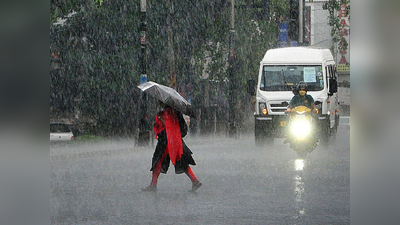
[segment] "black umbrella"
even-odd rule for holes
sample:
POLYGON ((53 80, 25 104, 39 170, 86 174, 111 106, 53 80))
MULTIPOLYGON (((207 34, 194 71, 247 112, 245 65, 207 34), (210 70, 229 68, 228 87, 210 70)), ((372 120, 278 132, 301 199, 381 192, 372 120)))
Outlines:
POLYGON ((174 108, 184 114, 190 116, 194 117, 194 114, 190 103, 185 99, 174 89, 154 82, 150 81, 147 82, 142 84, 138 86, 136 86, 144 92, 147 93, 161 101, 166 104, 174 108))

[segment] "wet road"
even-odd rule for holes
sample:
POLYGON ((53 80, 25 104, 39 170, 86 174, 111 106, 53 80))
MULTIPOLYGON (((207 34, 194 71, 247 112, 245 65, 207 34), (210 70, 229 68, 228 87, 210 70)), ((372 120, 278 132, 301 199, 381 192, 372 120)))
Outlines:
POLYGON ((140 190, 149 184, 151 177, 150 166, 153 148, 149 147, 134 148, 133 140, 111 140, 98 143, 82 143, 54 144, 50 146, 51 177, 50 182, 51 191, 50 200, 51 224, 236 224, 350 224, 350 126, 341 125, 335 141, 326 147, 320 146, 304 159, 299 159, 294 151, 284 144, 282 139, 276 139, 273 147, 257 148, 252 135, 244 135, 237 139, 231 139, 223 136, 203 137, 186 137, 185 141, 192 150, 197 165, 191 168, 203 185, 195 194, 187 192, 192 187, 189 179, 185 174, 175 175, 172 166, 167 175, 161 173, 156 194, 144 193, 140 190))

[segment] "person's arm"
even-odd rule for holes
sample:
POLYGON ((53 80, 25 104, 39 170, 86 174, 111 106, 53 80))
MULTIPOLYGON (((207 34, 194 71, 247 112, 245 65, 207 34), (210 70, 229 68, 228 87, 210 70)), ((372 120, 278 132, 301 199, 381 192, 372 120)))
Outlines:
POLYGON ((154 131, 156 134, 160 133, 164 128, 165 130, 164 119, 164 118, 162 114, 162 111, 158 112, 156 116, 156 120, 153 125, 154 131))
POLYGON ((316 114, 317 112, 316 107, 315 109, 315 104, 314 100, 312 96, 310 96, 309 99, 310 103, 311 101, 311 106, 312 112, 316 114))
POLYGON ((293 96, 291 100, 287 109, 287 110, 284 111, 286 112, 290 112, 292 109, 293 107, 294 109, 295 99, 296 96, 293 96))
POLYGON ((165 126, 165 120, 163 115, 163 111, 161 111, 157 113, 157 117, 159 121, 160 121, 163 126, 165 126))

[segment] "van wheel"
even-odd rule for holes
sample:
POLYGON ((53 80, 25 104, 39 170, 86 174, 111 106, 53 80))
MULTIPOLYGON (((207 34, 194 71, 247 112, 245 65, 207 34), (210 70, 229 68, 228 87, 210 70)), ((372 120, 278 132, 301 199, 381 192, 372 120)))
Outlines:
POLYGON ((331 141, 335 141, 336 139, 336 137, 338 129, 338 117, 337 117, 335 122, 335 126, 331 129, 330 130, 330 137, 331 141))
POLYGON ((255 136, 255 143, 257 147, 261 147, 265 146, 265 142, 264 138, 257 136, 255 136))
POLYGON ((329 121, 323 124, 322 125, 320 129, 320 140, 321 144, 325 146, 328 145, 330 134, 331 130, 329 126, 329 121))
POLYGON ((274 143, 274 138, 275 137, 262 135, 258 134, 260 135, 255 135, 255 142, 256 146, 261 147, 266 146, 264 145, 272 146, 274 143))
POLYGON ((274 141, 274 137, 272 133, 269 130, 269 126, 271 126, 270 124, 261 122, 255 121, 255 142, 256 146, 262 147, 266 145, 273 145, 274 141))
POLYGON ((255 142, 256 146, 261 147, 263 147, 265 145, 265 141, 264 132, 262 128, 263 128, 259 123, 258 125, 256 121, 255 130, 255 142))
POLYGON ((264 134, 264 128, 262 123, 255 121, 254 132, 254 134, 256 146, 261 147, 263 147, 265 144, 265 138, 263 134, 264 134))
POLYGON ((272 146, 274 143, 274 136, 273 138, 272 134, 266 134, 268 135, 264 138, 266 139, 266 143, 267 145, 272 146))

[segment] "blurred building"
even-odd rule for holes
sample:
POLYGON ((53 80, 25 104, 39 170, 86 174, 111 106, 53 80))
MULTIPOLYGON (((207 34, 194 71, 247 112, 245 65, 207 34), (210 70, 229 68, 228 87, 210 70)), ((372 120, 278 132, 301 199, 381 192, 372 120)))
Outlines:
POLYGON ((348 44, 347 50, 338 50, 338 43, 334 43, 332 39, 331 32, 332 27, 328 23, 329 11, 323 9, 323 4, 327 2, 327 0, 314 1, 310 0, 305 0, 304 18, 304 41, 313 47, 323 48, 327 48, 331 50, 337 64, 339 87, 339 99, 341 106, 342 114, 346 115, 350 113, 350 36, 350 24, 348 18, 344 17, 345 13, 345 6, 342 6, 340 11, 336 12, 338 17, 340 18, 340 22, 344 27, 341 32, 343 32, 345 38, 348 44))

